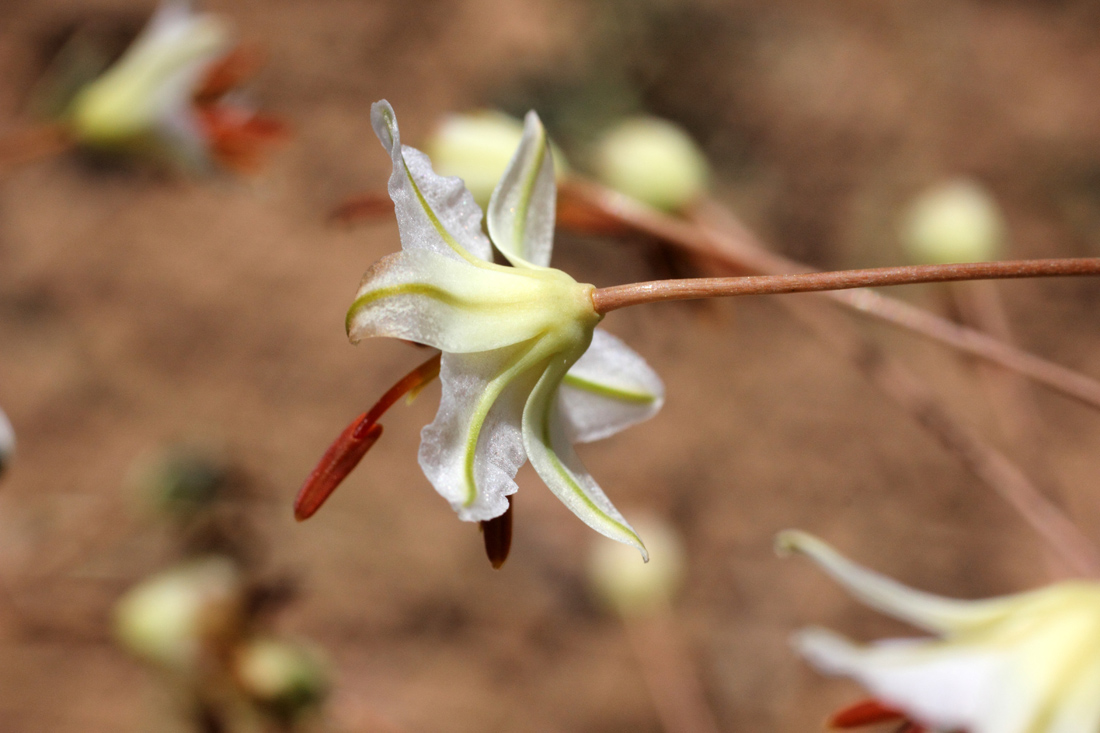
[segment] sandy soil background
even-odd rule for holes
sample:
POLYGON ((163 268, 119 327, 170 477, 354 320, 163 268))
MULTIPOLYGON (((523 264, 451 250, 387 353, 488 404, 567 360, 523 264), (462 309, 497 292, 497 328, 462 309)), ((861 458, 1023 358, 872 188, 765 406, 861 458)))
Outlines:
MULTIPOLYGON (((332 731, 655 731, 661 729, 621 624, 592 601, 583 582, 586 555, 598 538, 558 504, 527 467, 520 473, 514 553, 501 572, 488 567, 475 526, 458 522, 415 465, 419 430, 433 415, 438 387, 388 417, 384 439, 327 507, 308 523, 295 524, 289 507, 300 482, 341 427, 424 355, 398 342, 347 345, 342 319, 363 270, 399 243, 389 219, 351 229, 327 226, 326 213, 346 195, 383 186, 389 163, 369 129, 369 103, 388 97, 413 145, 447 112, 496 103, 516 113, 536 103, 553 131, 594 129, 605 116, 638 105, 686 124, 711 154, 718 170, 717 194, 778 250, 827 267, 896 264, 898 212, 915 192, 944 176, 966 174, 985 182, 1006 208, 1014 257, 1100 254, 1100 19, 1093 2, 907 0, 821 4, 807 0, 587 3, 564 0, 362 1, 224 0, 203 5, 234 18, 243 37, 264 44, 269 60, 253 91, 265 108, 291 122, 296 136, 254 180, 179 181, 138 170, 102 170, 68 155, 3 173, 0 185, 0 401, 16 426, 20 453, 0 492, 0 729, 15 731, 157 730, 162 702, 156 677, 116 648, 109 632, 109 608, 123 590, 167 561, 171 545, 137 509, 124 479, 137 459, 174 440, 201 439, 221 443, 251 485, 245 510, 268 567, 296 578, 302 594, 281 619, 286 632, 312 639, 328 653, 337 683, 327 714, 332 731)), ((866 639, 907 630, 857 606, 801 560, 777 560, 770 546, 776 530, 795 526, 818 533, 856 558, 926 590, 973 598, 1033 587, 1060 572, 1030 530, 915 423, 768 299, 729 303, 654 306, 615 313, 604 324, 649 359, 667 383, 668 403, 657 419, 582 450, 589 468, 628 517, 650 513, 672 522, 685 537, 690 566, 675 615, 723 731, 808 731, 859 691, 850 683, 821 679, 788 651, 787 636, 813 622, 866 639)), ((29 92, 57 29, 87 18, 141 18, 151 5, 121 0, 3 0, 0 11, 0 129, 20 127, 29 92)), ((1040 389, 1035 395, 1041 432, 1028 451, 1014 451, 1093 537, 1100 538, 1096 484, 1100 415, 1040 389)), ((1094 281, 1018 282, 1001 288, 1022 345, 1098 377, 1100 289, 1094 281)), ((930 380, 960 415, 1000 442, 995 411, 975 365, 911 337, 858 323, 930 380)), ((652 243, 559 236, 555 262, 579 279, 605 285, 667 275, 671 265, 652 243)), ((923 287, 903 296, 942 309, 939 289, 923 287)))

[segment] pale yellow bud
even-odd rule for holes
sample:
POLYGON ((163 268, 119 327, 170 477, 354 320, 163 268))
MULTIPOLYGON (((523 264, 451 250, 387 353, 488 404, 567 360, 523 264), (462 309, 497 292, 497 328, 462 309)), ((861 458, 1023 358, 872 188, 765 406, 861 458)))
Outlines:
POLYGON ((239 651, 236 663, 237 678, 246 692, 281 718, 292 720, 304 712, 317 706, 325 697, 329 688, 329 679, 324 665, 317 652, 300 644, 271 638, 258 638, 250 641, 239 651))
MULTIPOLYGON (((449 115, 441 122, 425 145, 425 151, 431 159, 437 174, 461 178, 480 206, 486 208, 492 194, 514 154, 523 136, 524 125, 521 121, 496 110, 480 110, 469 113, 449 115)), ((552 146, 556 177, 560 179, 567 168, 563 154, 556 147, 552 146)))
POLYGON ((627 617, 648 616, 668 607, 680 587, 684 573, 685 555, 682 542, 676 530, 668 524, 654 518, 644 516, 633 522, 637 534, 645 538, 650 560, 642 563, 636 551, 630 546, 614 542, 601 541, 594 546, 588 562, 588 574, 590 585, 598 598, 618 613, 627 617))
POLYGON ((207 648, 230 634, 238 622, 242 598, 241 580, 235 564, 229 558, 213 556, 178 566, 153 577, 128 591, 115 606, 115 629, 117 638, 126 649, 142 659, 175 671, 193 672, 207 648))
POLYGON ((995 260, 1002 256, 1006 237, 1006 228, 1000 208, 990 194, 976 183, 966 180, 955 180, 935 187, 925 192, 913 203, 903 221, 901 235, 908 258, 919 264, 944 264, 995 260))
POLYGON ((709 167, 704 154, 684 130, 671 122, 652 117, 641 116, 624 120, 603 135, 596 147, 595 172, 600 181, 611 188, 656 208, 672 211, 682 209, 700 197, 708 189, 709 167))

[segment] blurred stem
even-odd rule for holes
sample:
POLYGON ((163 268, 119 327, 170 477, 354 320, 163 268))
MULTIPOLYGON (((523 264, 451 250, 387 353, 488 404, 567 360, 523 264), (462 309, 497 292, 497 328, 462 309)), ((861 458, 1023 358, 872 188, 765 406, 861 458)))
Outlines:
POLYGON ((803 293, 911 284, 988 279, 1006 279, 1042 277, 1100 275, 1100 258, 1076 258, 970 263, 942 265, 921 265, 793 274, 663 280, 628 284, 597 289, 592 297, 597 312, 603 314, 622 308, 657 302, 754 295, 803 293))
MULTIPOLYGON (((729 212, 715 202, 704 200, 696 213, 694 222, 673 217, 645 206, 625 196, 587 181, 571 178, 562 182, 558 209, 569 209, 571 216, 578 217, 582 214, 599 224, 606 231, 625 228, 652 236, 720 265, 731 274, 788 274, 812 272, 812 268, 769 251, 729 212)), ((831 291, 820 295, 852 309, 911 331, 968 354, 1000 365, 1096 408, 1100 408, 1100 382, 1000 341, 979 331, 959 325, 899 300, 865 289, 831 291)))
POLYGON ((66 125, 59 123, 50 123, 23 129, 0 136, 0 173, 41 159, 54 156, 73 148, 75 143, 66 125))
POLYGON ((685 648, 669 608, 652 616, 644 618, 623 617, 626 634, 639 665, 661 724, 666 733, 718 733, 720 729, 708 703, 691 657, 685 648))
MULTIPOLYGON (((1100 577, 1100 554, 1087 537, 1030 480, 1009 457, 985 441, 979 433, 956 418, 931 389, 920 378, 862 334, 836 312, 820 308, 813 300, 784 298, 777 301, 849 361, 874 385, 896 402, 974 474, 1015 509, 1028 524, 1054 549, 1073 572, 1091 577, 1100 577)), ((717 271, 778 274, 810 271, 807 267, 767 251, 730 211, 713 201, 704 201, 688 222, 652 210, 625 197, 592 184, 573 180, 562 186, 567 205, 582 201, 606 227, 612 222, 658 238, 702 257, 717 271)), ((868 290, 824 292, 822 296, 926 335, 1009 368, 1095 406, 1100 406, 1100 383, 1005 344, 979 332, 959 326, 917 308, 868 290)))

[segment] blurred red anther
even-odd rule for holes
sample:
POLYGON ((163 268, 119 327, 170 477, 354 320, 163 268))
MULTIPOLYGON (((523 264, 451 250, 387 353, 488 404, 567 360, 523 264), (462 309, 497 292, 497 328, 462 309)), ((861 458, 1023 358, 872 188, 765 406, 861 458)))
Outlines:
POLYGON ((204 137, 209 144, 212 155, 221 165, 241 173, 254 173, 260 168, 270 145, 286 140, 289 136, 289 131, 284 124, 273 118, 257 114, 246 108, 227 105, 208 106, 196 109, 204 137))
POLYGON ((385 393, 379 401, 368 411, 360 415, 348 425, 326 451, 299 491, 294 504, 294 513, 297 520, 302 521, 312 516, 358 464, 382 434, 382 426, 377 423, 384 413, 404 395, 415 394, 439 374, 441 356, 437 354, 407 374, 385 393))
POLYGON ((392 217, 394 209, 392 201, 387 192, 374 191, 362 194, 349 198, 333 209, 329 216, 330 221, 346 225, 350 225, 363 221, 370 221, 386 217, 392 217))
POLYGON ((263 49, 255 44, 241 44, 207 68, 201 83, 197 87, 193 97, 195 102, 199 107, 215 103, 227 94, 233 91, 255 76, 265 61, 263 49))
POLYGON ((241 173, 255 173, 261 165, 269 146, 287 140, 290 131, 285 124, 272 117, 259 114, 247 106, 227 100, 226 97, 255 75, 264 60, 262 51, 257 45, 239 45, 209 67, 202 82, 193 94, 194 110, 213 158, 226 167, 241 173))
POLYGON ((905 714, 887 706, 873 699, 868 699, 856 703, 833 714, 826 723, 828 727, 834 729, 851 729, 891 722, 899 722, 900 726, 895 733, 924 733, 925 729, 906 718, 905 714))

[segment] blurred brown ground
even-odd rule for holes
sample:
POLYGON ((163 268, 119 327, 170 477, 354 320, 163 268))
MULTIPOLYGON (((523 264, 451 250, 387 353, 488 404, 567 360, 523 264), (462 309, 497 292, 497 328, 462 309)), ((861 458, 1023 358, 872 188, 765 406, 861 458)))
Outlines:
MULTIPOLYGON (((419 472, 415 458, 419 430, 433 415, 438 387, 386 418, 386 436, 317 518, 296 526, 289 507, 299 483, 340 428, 423 356, 401 343, 346 344, 342 318, 364 268, 399 245, 391 220, 346 231, 323 223, 329 207, 351 193, 384 185, 388 164, 369 128, 369 104, 382 96, 394 103, 407 141, 416 145, 442 113, 524 96, 524 79, 580 75, 607 6, 562 0, 485 0, 414 2, 227 0, 203 5, 225 13, 270 53, 255 96, 294 126, 296 138, 255 181, 173 182, 140 172, 97 171, 66 157, 6 173, 0 189, 0 401, 18 429, 19 456, 0 493, 0 731, 122 731, 155 729, 157 681, 109 641, 108 610, 120 591, 164 563, 165 544, 145 529, 122 485, 133 460, 173 438, 219 438, 260 486, 251 513, 270 545, 270 563, 301 578, 304 594, 285 619, 287 631, 315 639, 332 657, 339 683, 330 711, 334 730, 454 731, 657 731, 659 726, 619 624, 589 601, 583 582, 584 554, 596 539, 525 468, 520 475, 514 554, 501 572, 489 569, 475 527, 458 522, 419 472)), ((668 517, 686 536, 691 565, 678 617, 724 731, 813 731, 831 709, 856 697, 855 686, 817 677, 790 653, 785 639, 798 626, 819 622, 865 639, 905 630, 858 607, 801 561, 778 561, 770 549, 774 531, 794 526, 818 533, 855 557, 921 588, 968 598, 1010 592, 1043 583, 1052 568, 1031 531, 916 425, 767 299, 704 306, 652 306, 614 314, 605 324, 650 360, 667 382, 668 406, 655 420, 583 450, 587 465, 623 511, 668 517)), ((969 174, 987 183, 1008 211, 1014 256, 1100 255, 1100 15, 1092 2, 744 1, 635 4, 671 17, 667 59, 651 58, 642 95, 651 109, 689 125, 721 164, 719 194, 779 249, 825 267, 898 263, 895 220, 908 196, 944 175, 969 174)), ((1093 281, 1004 284, 1009 310, 1024 346, 1097 377, 1100 289, 1093 281)), ((99 14, 146 13, 150 3, 122 0, 2 0, 0 11, 0 126, 15 126, 38 67, 41 40, 58 24, 99 14)), ((1099 540, 1100 503, 1095 499, 1100 415, 1040 391, 1044 452, 1074 517, 1099 540)), ((936 385, 961 413, 996 438, 995 417, 973 365, 903 335, 876 328, 872 332, 936 385)), ((580 279, 606 285, 654 276, 652 248, 561 237, 554 262, 580 279)), ((936 288, 905 294, 936 307, 936 288)))

